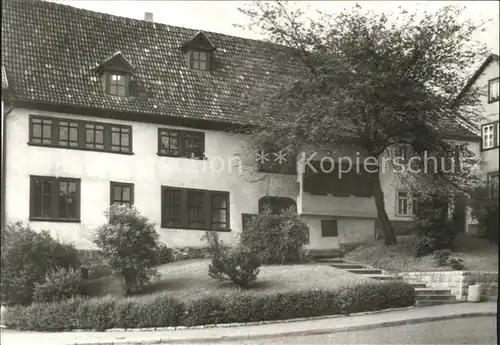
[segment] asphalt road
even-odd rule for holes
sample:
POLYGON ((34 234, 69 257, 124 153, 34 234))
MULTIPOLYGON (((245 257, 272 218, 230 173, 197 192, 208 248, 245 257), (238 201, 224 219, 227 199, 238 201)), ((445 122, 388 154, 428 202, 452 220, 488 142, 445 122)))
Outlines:
MULTIPOLYGON (((497 344, 496 333, 496 317, 475 317, 473 318, 467 318, 423 323, 412 325, 381 328, 370 330, 335 333, 330 334, 287 337, 252 340, 220 342, 212 343, 219 345, 298 345, 307 345, 320 344, 324 345, 341 344, 462 344, 497 344)), ((188 343, 192 345, 195 343, 188 343)))

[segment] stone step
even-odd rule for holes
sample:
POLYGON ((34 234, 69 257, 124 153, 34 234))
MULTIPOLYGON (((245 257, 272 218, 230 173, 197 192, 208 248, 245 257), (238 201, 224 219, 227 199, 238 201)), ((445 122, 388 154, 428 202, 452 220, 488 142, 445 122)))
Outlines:
POLYGON ((461 301, 451 300, 417 300, 416 302, 416 306, 426 306, 439 305, 446 304, 461 303, 461 301))
POLYGON ((431 295, 429 294, 436 295, 448 295, 452 292, 448 289, 429 288, 425 287, 427 288, 415 288, 415 293, 417 296, 422 295, 431 295))
POLYGON ((381 274, 370 274, 368 275, 364 275, 365 277, 378 280, 385 281, 389 281, 402 280, 402 277, 398 276, 389 275, 381 274))
POLYGON ((430 300, 454 301, 456 299, 454 295, 443 295, 427 294, 425 295, 417 295, 416 298, 417 301, 430 300))
POLYGON ((356 269, 348 269, 349 272, 359 274, 382 274, 382 272, 380 269, 364 268, 360 268, 356 269))
POLYGON ((321 258, 314 260, 319 263, 336 263, 334 264, 344 263, 344 260, 339 258, 321 258))
POLYGON ((334 263, 336 264, 331 264, 330 266, 341 269, 360 269, 365 267, 363 266, 358 264, 346 263, 334 263))

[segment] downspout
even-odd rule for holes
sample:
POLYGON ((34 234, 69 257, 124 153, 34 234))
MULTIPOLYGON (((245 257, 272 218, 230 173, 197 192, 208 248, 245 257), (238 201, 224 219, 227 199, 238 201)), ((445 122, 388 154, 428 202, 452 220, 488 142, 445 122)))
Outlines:
POLYGON ((6 169, 7 155, 6 142, 7 144, 6 135, 6 118, 9 113, 11 113, 14 108, 13 104, 4 114, 3 99, 2 101, 2 144, 1 167, 1 208, 0 212, 1 224, 1 228, 4 229, 6 225, 6 169))

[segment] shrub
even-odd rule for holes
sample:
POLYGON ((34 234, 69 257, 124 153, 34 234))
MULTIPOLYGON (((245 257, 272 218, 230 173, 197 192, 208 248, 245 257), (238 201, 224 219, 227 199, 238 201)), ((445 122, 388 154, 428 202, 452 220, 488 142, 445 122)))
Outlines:
POLYGON ((158 258, 158 264, 160 265, 172 262, 174 261, 173 251, 166 246, 165 244, 161 243, 159 246, 157 254, 158 258))
POLYGON ((417 239, 415 242, 416 256, 421 256, 432 253, 437 250, 450 249, 457 233, 454 221, 449 219, 448 214, 448 197, 445 195, 431 194, 424 199, 419 201, 419 206, 415 222, 411 228, 417 235, 417 239))
POLYGON ((258 254, 260 259, 263 264, 281 264, 298 262, 304 259, 303 246, 308 243, 308 236, 309 230, 306 224, 301 220, 293 209, 289 209, 280 215, 272 215, 269 210, 261 214, 257 215, 246 225, 245 230, 241 234, 241 243, 252 251, 258 254))
POLYGON ((230 279, 239 286, 246 289, 253 281, 255 281, 259 272, 260 260, 258 256, 247 248, 240 245, 233 249, 227 250, 222 248, 223 244, 219 239, 217 232, 206 232, 204 237, 207 241, 212 249, 213 256, 212 258, 212 262, 209 266, 209 274, 212 278, 221 280, 230 279))
POLYGON ((7 226, 2 232, 1 255, 2 255, 1 266, 1 275, 0 279, 2 303, 7 305, 18 304, 28 304, 32 302, 33 294, 35 283, 43 283, 47 272, 61 268, 69 269, 70 268, 76 269, 80 264, 77 251, 73 245, 69 244, 64 244, 52 238, 48 231, 37 232, 19 222, 7 226))
POLYGON ((108 222, 97 229, 94 242, 101 250, 106 263, 114 273, 121 278, 125 295, 132 294, 141 290, 153 277, 157 276, 157 255, 160 244, 158 240, 159 236, 155 230, 155 225, 139 213, 135 208, 119 205, 113 205, 106 214, 108 222))
POLYGON ((26 330, 59 330, 76 328, 102 330, 121 327, 144 327, 189 326, 237 322, 266 321, 339 314, 346 314, 358 312, 380 310, 386 308, 405 307, 414 305, 415 301, 414 289, 408 284, 401 282, 380 283, 376 282, 369 282, 365 284, 346 286, 337 290, 296 291, 258 295, 211 296, 193 300, 185 304, 166 295, 158 295, 154 299, 136 300, 111 298, 87 299, 76 298, 56 303, 36 303, 30 306, 16 306, 7 310, 5 324, 12 328, 26 330))
POLYGON ((438 250, 433 253, 433 258, 436 265, 440 267, 448 264, 448 262, 451 252, 449 249, 445 249, 441 250, 438 250))
POLYGON ((37 302, 54 302, 78 296, 83 296, 87 294, 86 286, 86 282, 82 279, 81 274, 78 270, 70 269, 57 269, 59 270, 49 271, 46 276, 45 281, 41 283, 36 282, 34 288, 34 294, 33 299, 37 302))
POLYGON ((499 218, 499 202, 498 198, 492 199, 489 194, 487 184, 483 184, 475 189, 470 199, 470 203, 472 216, 478 223, 479 229, 479 233, 491 240, 496 242, 498 240, 499 218))
POLYGON ((464 268, 463 260, 459 258, 450 258, 450 260, 451 268, 455 270, 463 270, 464 268))

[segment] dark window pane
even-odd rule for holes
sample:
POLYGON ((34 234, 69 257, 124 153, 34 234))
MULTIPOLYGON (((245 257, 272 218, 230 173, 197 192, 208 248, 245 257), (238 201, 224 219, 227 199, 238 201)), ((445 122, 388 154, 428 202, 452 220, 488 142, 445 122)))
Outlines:
POLYGON ((203 155, 203 146, 204 138, 203 134, 193 133, 186 132, 185 135, 184 141, 184 145, 185 149, 184 156, 189 157, 202 157, 203 155))
POLYGON ((217 194, 215 193, 211 195, 211 203, 212 207, 211 214, 211 221, 213 229, 225 229, 227 228, 228 204, 228 198, 227 194, 217 194))
POLYGON ((323 220, 322 219, 321 224, 322 237, 338 237, 338 233, 337 220, 323 220))
POLYGON ((163 130, 160 133, 160 153, 171 155, 179 155, 178 134, 179 133, 175 131, 163 130))
POLYGON ((130 200, 130 187, 123 187, 122 190, 122 202, 129 202, 130 200))
POLYGON ((203 228, 204 222, 204 215, 205 193, 199 192, 190 191, 188 194, 188 226, 191 228, 203 228))
POLYGON ((165 226, 181 226, 181 199, 180 194, 181 194, 180 190, 164 189, 163 198, 163 205, 165 226))

